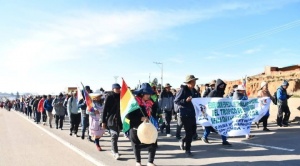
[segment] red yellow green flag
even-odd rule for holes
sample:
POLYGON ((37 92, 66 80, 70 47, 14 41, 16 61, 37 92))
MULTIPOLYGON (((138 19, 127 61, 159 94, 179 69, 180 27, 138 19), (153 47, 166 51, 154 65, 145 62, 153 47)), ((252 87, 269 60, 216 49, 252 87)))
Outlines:
POLYGON ((127 132, 130 128, 130 120, 126 118, 126 115, 136 110, 140 109, 140 108, 134 96, 131 91, 128 87, 124 80, 122 78, 122 83, 120 97, 120 113, 123 126, 123 132, 127 132))

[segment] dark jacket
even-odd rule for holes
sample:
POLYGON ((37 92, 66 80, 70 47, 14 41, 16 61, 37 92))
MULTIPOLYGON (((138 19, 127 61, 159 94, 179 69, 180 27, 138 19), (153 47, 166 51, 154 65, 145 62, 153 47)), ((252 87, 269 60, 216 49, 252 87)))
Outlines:
POLYGON ((104 103, 102 118, 103 122, 104 123, 111 129, 117 129, 122 130, 122 123, 120 115, 120 94, 112 92, 112 93, 107 96, 104 103))
MULTIPOLYGON (((141 110, 139 109, 132 112, 127 115, 126 118, 128 118, 130 121, 130 128, 136 128, 136 130, 141 123, 142 123, 141 118, 145 116, 144 115, 148 117, 148 119, 151 118, 147 115, 146 110, 146 108, 145 107, 140 105, 141 109, 141 110)), ((156 119, 157 118, 156 116, 158 107, 156 103, 155 101, 152 107, 152 109, 151 116, 156 119)))
POLYGON ((192 103, 193 102, 187 102, 186 99, 190 96, 194 97, 192 98, 196 98, 200 97, 200 94, 194 89, 191 91, 188 87, 187 85, 184 85, 178 92, 176 95, 174 102, 176 104, 180 107, 179 108, 180 117, 195 117, 195 112, 194 107, 192 103))
POLYGON ((203 96, 203 98, 207 97, 211 91, 211 88, 206 88, 208 89, 205 89, 203 96))
POLYGON ((33 103, 33 111, 37 111, 38 104, 40 100, 41 99, 35 99, 33 103))
POLYGON ((218 97, 223 98, 223 97, 225 93, 226 83, 225 83, 220 79, 219 78, 216 82, 215 87, 215 89, 209 93, 208 97, 212 98, 213 97, 218 97), (222 88, 219 86, 224 85, 224 87, 222 88))
POLYGON ((48 112, 52 112, 53 108, 52 103, 52 99, 46 99, 44 103, 44 106, 43 106, 46 111, 48 112))
POLYGON ((162 112, 167 111, 172 111, 174 108, 174 98, 173 93, 169 91, 168 93, 166 90, 162 90, 164 91, 160 94, 159 98, 158 102, 159 100, 159 108, 162 112))

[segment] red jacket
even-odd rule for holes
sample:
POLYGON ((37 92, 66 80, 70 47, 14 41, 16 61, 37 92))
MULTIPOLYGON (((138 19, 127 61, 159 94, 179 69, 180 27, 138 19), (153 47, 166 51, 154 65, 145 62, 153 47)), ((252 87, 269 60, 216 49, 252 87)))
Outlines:
POLYGON ((42 113, 44 110, 44 103, 45 99, 43 98, 39 101, 37 111, 42 113))

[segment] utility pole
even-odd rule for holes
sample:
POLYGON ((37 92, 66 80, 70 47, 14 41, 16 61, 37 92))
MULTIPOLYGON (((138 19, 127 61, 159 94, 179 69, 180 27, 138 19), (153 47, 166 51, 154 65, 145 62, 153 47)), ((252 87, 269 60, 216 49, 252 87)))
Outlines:
POLYGON ((161 91, 163 91, 163 63, 161 62, 152 62, 158 65, 162 65, 160 66, 161 70, 161 91))

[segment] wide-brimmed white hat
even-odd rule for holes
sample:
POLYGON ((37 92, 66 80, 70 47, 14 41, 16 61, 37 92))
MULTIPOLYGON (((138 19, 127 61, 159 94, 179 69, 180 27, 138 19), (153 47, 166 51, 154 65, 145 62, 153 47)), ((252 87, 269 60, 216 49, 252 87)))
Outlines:
POLYGON ((241 90, 245 91, 246 90, 244 86, 242 85, 237 85, 239 86, 235 89, 237 90, 241 90))
POLYGON ((91 93, 89 94, 92 100, 99 96, 100 96, 104 95, 100 92, 93 92, 95 93, 91 93))
POLYGON ((264 81, 262 83, 261 81, 260 89, 261 89, 268 83, 264 81))

